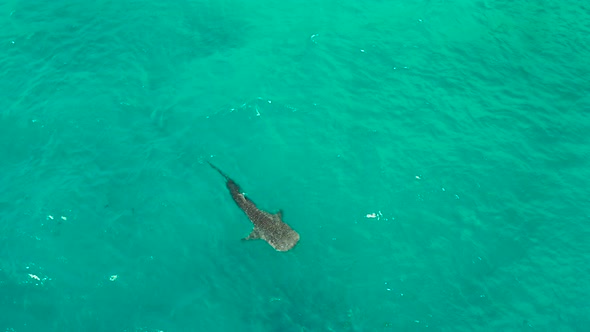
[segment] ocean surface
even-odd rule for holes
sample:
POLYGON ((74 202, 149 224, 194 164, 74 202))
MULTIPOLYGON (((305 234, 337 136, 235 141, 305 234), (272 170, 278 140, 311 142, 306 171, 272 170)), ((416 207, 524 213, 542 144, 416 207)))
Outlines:
POLYGON ((9 0, 0 2, 0 332, 43 331, 273 331, 590 331, 590 5, 583 1, 525 0, 313 1, 60 1, 9 0), (242 241, 253 226, 232 200, 222 177, 205 163, 211 161, 235 180, 259 207, 271 212, 284 210, 284 219, 302 238, 293 250, 279 253, 263 241, 242 241))

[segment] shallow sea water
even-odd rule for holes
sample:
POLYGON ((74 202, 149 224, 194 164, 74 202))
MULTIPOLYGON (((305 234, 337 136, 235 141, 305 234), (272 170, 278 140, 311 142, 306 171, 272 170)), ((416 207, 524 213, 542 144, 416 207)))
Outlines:
POLYGON ((299 1, 94 1, 10 1, 0 5, 0 331, 590 331, 590 202, 590 6, 574 1, 321 1, 307 4, 299 1), (291 252, 279 253, 262 241, 241 241, 253 227, 231 199, 220 176, 205 164, 208 159, 230 175, 260 207, 271 212, 284 209, 284 220, 300 233, 301 241, 291 252))

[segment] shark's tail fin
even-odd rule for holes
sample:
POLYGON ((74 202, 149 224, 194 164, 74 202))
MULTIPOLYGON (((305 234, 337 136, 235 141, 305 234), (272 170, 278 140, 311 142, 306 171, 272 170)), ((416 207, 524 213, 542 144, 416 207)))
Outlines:
POLYGON ((210 162, 208 161, 206 161, 210 166, 221 174, 226 180, 230 180, 230 178, 217 167, 210 162))

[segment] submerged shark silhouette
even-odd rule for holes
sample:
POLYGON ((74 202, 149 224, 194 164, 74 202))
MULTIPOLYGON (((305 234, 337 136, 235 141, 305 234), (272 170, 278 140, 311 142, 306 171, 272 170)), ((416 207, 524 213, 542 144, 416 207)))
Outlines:
POLYGON ((253 202, 242 193, 239 185, 225 174, 208 160, 207 163, 221 174, 225 178, 227 187, 233 199, 241 210, 242 209, 249 219, 254 225, 252 232, 243 240, 263 239, 278 251, 287 251, 291 249, 296 245, 300 238, 299 234, 288 225, 282 221, 282 210, 275 214, 268 213, 256 207, 255 203, 253 202))

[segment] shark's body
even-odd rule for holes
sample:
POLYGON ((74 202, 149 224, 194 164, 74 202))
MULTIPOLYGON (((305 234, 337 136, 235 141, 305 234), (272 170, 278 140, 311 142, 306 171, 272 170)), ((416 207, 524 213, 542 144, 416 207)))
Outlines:
POLYGON ((268 213, 256 207, 255 203, 253 202, 243 194, 238 184, 221 171, 221 170, 209 162, 207 163, 220 173, 226 180, 226 184, 233 199, 241 210, 242 209, 249 219, 254 224, 254 228, 248 237, 244 238, 245 240, 258 239, 263 239, 278 251, 287 251, 291 249, 296 245, 300 238, 299 234, 288 225, 282 221, 282 210, 275 214, 268 213))

